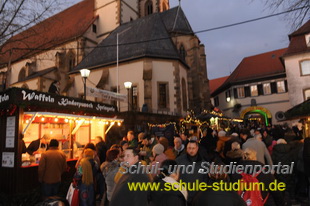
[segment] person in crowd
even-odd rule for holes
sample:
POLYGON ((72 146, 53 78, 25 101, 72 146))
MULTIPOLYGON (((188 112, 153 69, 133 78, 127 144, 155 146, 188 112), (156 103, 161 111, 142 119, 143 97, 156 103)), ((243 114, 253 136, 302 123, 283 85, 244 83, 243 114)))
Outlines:
MULTIPOLYGON (((205 180, 205 175, 199 171, 204 169, 201 167, 201 163, 205 160, 203 158, 198 151, 199 151, 199 145, 197 141, 191 140, 190 140, 187 145, 186 149, 186 153, 176 158, 176 161, 178 165, 183 165, 186 167, 194 164, 195 161, 195 165, 193 168, 193 172, 189 173, 182 171, 180 171, 180 179, 184 182, 189 183, 193 183, 197 181, 197 180, 201 182, 205 180)), ((188 198, 188 202, 191 202, 193 198, 197 191, 189 191, 188 198)))
POLYGON ((173 153, 173 148, 169 146, 169 142, 167 138, 165 137, 160 137, 159 139, 159 143, 163 145, 164 147, 164 153, 167 157, 167 159, 175 160, 176 156, 174 152, 173 153))
POLYGON ((176 161, 167 159, 162 162, 161 166, 162 170, 160 174, 155 177, 154 182, 160 184, 160 187, 158 191, 149 191, 149 206, 172 206, 170 205, 186 206, 187 198, 188 194, 186 189, 184 188, 180 188, 178 184, 179 176, 179 172, 177 169, 177 163, 176 161), (164 184, 171 184, 171 187, 174 187, 174 190, 166 191, 164 188, 164 184), (173 168, 175 169, 169 169, 169 167, 173 168))
POLYGON ((134 132, 131 130, 127 132, 127 138, 129 146, 129 147, 133 147, 137 148, 138 146, 138 138, 134 136, 134 132))
POLYGON ((186 153, 185 145, 183 144, 182 143, 182 139, 179 137, 174 137, 174 146, 173 151, 176 157, 176 158, 185 153, 186 153))
MULTIPOLYGON (((141 173, 131 174, 128 172, 124 174, 123 174, 118 181, 113 192, 110 203, 110 206, 122 206, 126 205, 145 206, 148 204, 147 195, 147 191, 130 191, 128 187, 128 183, 135 183, 139 182, 141 183, 145 182, 145 183, 150 181, 149 177, 145 174, 141 173)), ((134 166, 132 165, 138 166, 139 158, 139 149, 130 147, 125 150, 124 155, 124 161, 127 163, 127 167, 134 166)))
POLYGON ((95 205, 95 187, 94 189, 95 180, 94 180, 98 170, 98 166, 95 161, 94 158, 94 152, 95 150, 88 148, 83 151, 83 157, 79 162, 78 166, 77 167, 76 176, 78 176, 81 180, 79 186, 78 185, 79 191, 79 205, 82 206, 88 206, 95 205))
POLYGON ((184 144, 185 148, 188 142, 188 134, 184 132, 179 135, 176 134, 174 135, 175 137, 178 136, 182 139, 182 144, 184 144))
POLYGON ((271 135, 268 134, 267 130, 264 130, 262 134, 262 139, 268 149, 270 146, 272 146, 273 139, 271 135))
POLYGON ((226 164, 229 164, 230 162, 234 162, 238 163, 242 159, 244 155, 243 150, 241 150, 240 143, 237 141, 236 141, 231 144, 231 150, 226 153, 226 157, 225 160, 226 164))
POLYGON ((124 151, 125 151, 129 146, 128 142, 123 140, 123 141, 120 142, 121 150, 124 151))
POLYGON ((251 136, 250 131, 247 129, 242 129, 240 132, 240 139, 241 143, 240 141, 241 148, 242 146, 245 142, 246 142, 247 138, 251 136))
POLYGON ((26 150, 29 155, 34 155, 34 154, 46 151, 48 149, 48 145, 50 140, 50 136, 48 134, 44 134, 42 137, 36 140, 32 141, 29 145, 26 150))
POLYGON ((85 150, 88 149, 92 149, 93 151, 94 157, 93 157, 96 164, 97 164, 97 168, 99 168, 100 164, 100 160, 97 154, 95 145, 93 143, 89 143, 85 145, 81 154, 78 160, 77 159, 76 167, 75 165, 76 169, 78 165, 82 158, 84 158, 84 156, 83 155, 85 150))
POLYGON ((226 157, 226 154, 227 152, 232 150, 232 143, 235 142, 241 142, 240 138, 239 140, 239 135, 236 133, 232 133, 231 135, 230 133, 230 138, 229 140, 225 142, 223 150, 223 156, 226 157))
POLYGON ((140 132, 138 135, 138 144, 137 148, 142 148, 143 146, 143 140, 146 135, 144 132, 140 132))
POLYGON ((265 160, 266 158, 267 162, 266 164, 271 165, 273 165, 273 163, 270 155, 268 150, 267 149, 265 145, 262 141, 258 140, 252 136, 248 136, 246 142, 242 145, 242 149, 244 150, 247 148, 251 148, 256 151, 257 156, 257 160, 264 164, 265 164, 265 160))
MULTIPOLYGON (((292 162, 294 162, 293 157, 295 156, 291 153, 295 151, 292 149, 290 144, 287 144, 286 140, 285 140, 281 138, 277 140, 277 144, 273 147, 272 158, 274 165, 280 164, 283 165, 291 165, 292 162)), ((295 180, 293 174, 291 174, 279 173, 275 174, 276 179, 286 184, 286 190, 285 195, 289 196, 290 199, 293 200, 295 199, 295 180)))
POLYGON ((48 93, 58 94, 59 96, 60 92, 60 82, 58 80, 54 80, 56 81, 53 81, 49 88, 48 93))
POLYGON ((152 157, 152 151, 153 147, 157 144, 157 141, 155 137, 153 136, 147 135, 145 136, 144 137, 143 142, 143 146, 144 147, 140 148, 140 152, 139 154, 144 161, 148 164, 151 162, 150 157, 152 157))
MULTIPOLYGON (((247 205, 241 197, 234 191, 228 191, 222 190, 216 191, 211 188, 210 189, 208 188, 207 190, 203 191, 199 191, 195 196, 192 203, 192 206, 206 206, 204 205, 213 206, 225 205, 234 206, 245 206, 247 205)), ((227 173, 226 173, 222 170, 214 171, 214 168, 209 167, 210 171, 208 174, 209 178, 208 185, 210 185, 216 182, 222 182, 226 183, 229 182, 229 178, 227 173)), ((216 162, 215 164, 219 166, 218 168, 219 170, 220 166, 226 166, 222 163, 216 162)))
MULTIPOLYGON (((95 139, 96 152, 100 162, 98 165, 101 165, 106 159, 107 146, 106 145, 101 136, 96 136, 95 139)), ((104 179, 102 173, 98 171, 95 178, 96 180, 96 186, 95 191, 97 195, 97 196, 96 200, 99 201, 102 199, 104 191, 104 179)))
POLYGON ((38 177, 40 184, 41 182, 42 189, 42 193, 43 197, 48 197, 57 195, 59 191, 59 187, 61 182, 61 177, 62 173, 66 171, 67 167, 66 156, 63 152, 58 149, 59 143, 55 138, 50 141, 50 145, 49 150, 45 151, 47 152, 42 153, 38 168, 38 177))
POLYGON ((107 147, 101 136, 97 136, 95 137, 95 141, 96 151, 98 156, 100 160, 100 164, 101 164, 105 161, 107 149, 107 147))
POLYGON ((200 145, 204 147, 207 151, 208 152, 212 152, 216 150, 217 141, 218 141, 217 135, 214 134, 212 129, 208 127, 208 128, 203 131, 203 136, 200 141, 200 145))
MULTIPOLYGON (((244 157, 238 164, 243 166, 243 168, 250 167, 254 168, 255 166, 259 167, 263 167, 265 165, 259 161, 257 161, 257 155, 255 150, 251 148, 246 148, 244 151, 244 157)), ((266 198, 266 205, 274 205, 280 206, 285 205, 285 203, 282 192, 278 190, 274 191, 270 191, 270 196, 272 196, 272 198, 267 196, 269 196, 268 191, 261 191, 261 194, 264 201, 266 198)), ((256 177, 258 181, 263 183, 265 188, 270 188, 270 184, 275 182, 275 178, 273 174, 271 172, 269 173, 260 172, 256 177)), ((233 173, 235 174, 231 174, 231 181, 233 182, 237 182, 237 181, 242 179, 242 175, 237 173, 233 173)), ((247 170, 242 171, 248 174, 255 175, 257 175, 253 173, 257 171, 255 171, 247 169, 247 170)))
POLYGON ((118 171, 120 166, 120 162, 118 160, 118 156, 120 155, 120 151, 117 149, 111 149, 107 151, 106 161, 100 166, 100 168, 104 177, 106 185, 107 190, 106 188, 107 202, 106 201, 104 205, 107 206, 108 202, 111 201, 111 198, 115 185, 114 179, 116 174, 118 171))
MULTIPOLYGON (((164 146, 161 144, 159 143, 155 145, 152 150, 153 156, 154 157, 150 158, 154 160, 149 164, 153 165, 156 165, 157 164, 161 165, 162 162, 167 159, 167 157, 164 152, 164 146)), ((154 177, 157 174, 153 174, 154 177)))
POLYGON ((230 137, 226 135, 226 132, 224 131, 219 131, 218 134, 218 138, 216 150, 221 157, 224 158, 224 147, 226 142, 230 140, 230 137))

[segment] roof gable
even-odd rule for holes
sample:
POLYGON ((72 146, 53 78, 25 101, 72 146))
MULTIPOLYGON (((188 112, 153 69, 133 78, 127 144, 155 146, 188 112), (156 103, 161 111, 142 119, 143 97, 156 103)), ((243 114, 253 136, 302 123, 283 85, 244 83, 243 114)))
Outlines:
POLYGON ((9 39, 4 45, 1 49, 0 61, 0 65, 8 63, 10 56, 9 51, 13 48, 11 59, 12 63, 13 62, 26 57, 33 54, 41 52, 41 51, 63 43, 75 37, 81 36, 89 27, 96 17, 94 17, 94 0, 85 0, 53 16, 18 34, 9 39), (18 50, 14 48, 19 48, 18 50))
POLYGON ((117 34, 119 34, 119 62, 145 57, 176 59, 180 60, 179 54, 169 35, 166 24, 170 22, 166 19, 174 20, 171 16, 175 17, 176 12, 166 12, 162 13, 156 13, 145 17, 122 25, 117 28, 105 39, 87 56, 83 59, 79 65, 73 69, 71 73, 77 72, 83 68, 88 68, 90 69, 102 66, 116 63, 117 53, 117 34))
POLYGON ((287 56, 305 52, 310 52, 310 47, 307 46, 307 43, 304 35, 310 33, 310 20, 301 27, 290 35, 289 36, 290 41, 288 49, 285 54, 284 56, 287 56))

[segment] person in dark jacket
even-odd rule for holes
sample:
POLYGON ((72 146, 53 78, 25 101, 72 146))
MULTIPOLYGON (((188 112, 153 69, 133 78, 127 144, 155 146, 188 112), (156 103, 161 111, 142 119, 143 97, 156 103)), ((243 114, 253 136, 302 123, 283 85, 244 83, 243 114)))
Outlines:
MULTIPOLYGON (((121 206, 128 205, 141 206, 145 206, 148 204, 147 195, 147 191, 133 191, 129 190, 128 183, 146 183, 150 181, 150 180, 147 174, 140 173, 130 174, 130 172, 123 171, 126 173, 121 176, 121 177, 117 183, 113 192, 109 206, 121 206)), ((124 152, 124 161, 128 163, 127 167, 133 166, 137 168, 138 167, 139 155, 139 150, 135 148, 129 147, 124 152)), ((124 168, 124 165, 121 165, 121 168, 124 168)))
POLYGON ((181 190, 179 190, 177 185, 179 176, 179 174, 177 170, 169 169, 169 166, 173 168, 178 166, 177 165, 176 161, 172 160, 166 160, 162 162, 161 167, 163 169, 161 173, 155 177, 154 182, 160 184, 160 187, 158 191, 149 191, 148 196, 149 202, 149 206, 172 206, 170 205, 186 206, 187 195, 188 195, 186 190, 185 189, 181 190), (169 184, 170 186, 175 188, 168 191, 165 190, 165 184, 169 184))
MULTIPOLYGON (((277 144, 273 147, 272 158, 274 165, 278 165, 279 163, 282 165, 290 165, 293 161, 293 157, 291 145, 286 142, 285 140, 281 138, 277 140, 277 144)), ((291 174, 285 174, 281 173, 279 174, 275 174, 276 179, 286 184, 286 191, 285 195, 289 195, 289 197, 291 200, 295 199, 294 190, 295 192, 295 183, 294 176, 291 174)))
POLYGON ((101 136, 97 136, 95 137, 95 141, 96 151, 98 156, 100 160, 100 166, 104 161, 105 163, 106 157, 107 147, 101 136))
MULTIPOLYGON (((177 164, 179 165, 183 165, 186 167, 193 167, 193 172, 189 174, 188 172, 182 171, 182 169, 180 169, 180 178, 183 182, 188 183, 193 183, 197 181, 201 182, 205 181, 205 179, 206 175, 201 172, 198 172, 202 169, 201 165, 204 160, 200 153, 198 152, 199 150, 199 146, 197 141, 191 140, 190 140, 187 145, 186 150, 186 154, 184 154, 180 156, 176 159, 177 164), (196 164, 195 165, 195 166, 192 165, 196 164)), ((189 191, 188 198, 188 202, 191 202, 193 198, 197 191, 189 191)))
MULTIPOLYGON (((196 194, 192 203, 192 206, 216 206, 220 205, 231 206, 246 206, 246 204, 244 200, 234 191, 215 191, 211 188, 209 189, 208 187, 208 189, 204 191, 200 191, 196 194)), ((221 182, 228 183, 228 174, 223 171, 219 170, 220 171, 215 171, 210 168, 210 172, 208 174, 209 178, 208 185, 210 185, 213 183, 217 182, 221 182)), ((221 166, 225 166, 224 164, 219 162, 215 164, 221 166)))

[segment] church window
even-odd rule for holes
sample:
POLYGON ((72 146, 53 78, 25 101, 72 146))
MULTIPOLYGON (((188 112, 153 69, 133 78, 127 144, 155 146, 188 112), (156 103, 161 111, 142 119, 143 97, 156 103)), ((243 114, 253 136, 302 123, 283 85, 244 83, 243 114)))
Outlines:
POLYGON ((168 108, 168 97, 169 99, 168 92, 168 83, 158 83, 158 108, 160 109, 164 109, 168 108))
POLYGON ((23 67, 19 73, 18 80, 19 81, 23 81, 26 77, 26 69, 24 68, 23 67))
POLYGON ((145 13, 147 14, 145 15, 149 15, 153 13, 153 6, 152 1, 147 1, 145 5, 146 11, 145 13))
POLYGON ((180 57, 183 58, 181 59, 185 61, 186 53, 185 49, 183 45, 181 45, 179 51, 180 57))

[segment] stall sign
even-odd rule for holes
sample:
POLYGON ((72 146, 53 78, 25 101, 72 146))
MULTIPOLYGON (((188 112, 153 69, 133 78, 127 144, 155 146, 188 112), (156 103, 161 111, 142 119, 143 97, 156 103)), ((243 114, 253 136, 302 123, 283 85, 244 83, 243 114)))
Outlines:
POLYGON ((2 155, 2 167, 6 167, 13 168, 14 166, 14 152, 3 152, 2 155))
POLYGON ((8 101, 9 101, 10 97, 9 99, 9 94, 8 96, 5 92, 4 94, 0 94, 0 103, 2 103, 8 101))
POLYGON ((9 116, 11 117, 7 117, 6 126, 6 148, 14 148, 15 132, 15 125, 16 117, 14 116, 9 116))

